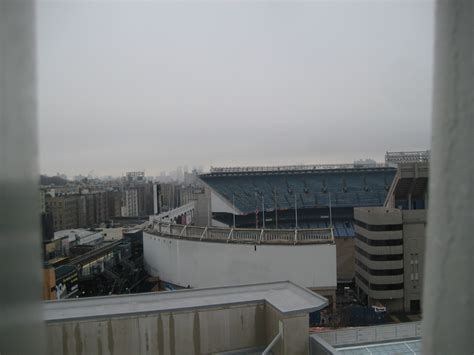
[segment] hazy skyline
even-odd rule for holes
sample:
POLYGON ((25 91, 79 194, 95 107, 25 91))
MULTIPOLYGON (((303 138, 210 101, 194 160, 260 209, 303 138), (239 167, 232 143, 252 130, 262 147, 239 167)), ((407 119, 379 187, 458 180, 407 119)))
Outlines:
POLYGON ((42 173, 86 174, 92 170, 99 175, 122 175, 124 171, 145 170, 149 176, 181 166, 214 166, 352 162, 360 158, 371 158, 381 161, 386 150, 429 150, 432 83, 433 21, 433 5, 431 1, 351 2, 208 2, 204 3, 162 2, 43 2, 38 3, 37 31, 40 168, 42 173))

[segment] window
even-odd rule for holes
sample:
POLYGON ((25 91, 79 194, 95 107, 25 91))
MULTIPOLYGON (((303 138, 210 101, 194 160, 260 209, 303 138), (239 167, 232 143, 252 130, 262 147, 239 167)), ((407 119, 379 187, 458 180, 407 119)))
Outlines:
POLYGON ((370 289, 376 291, 383 291, 400 290, 404 288, 404 284, 403 283, 389 284, 377 284, 371 283, 358 273, 356 272, 355 274, 357 279, 358 279, 363 283, 370 289))
POLYGON ((371 269, 360 261, 360 260, 355 259, 355 264, 371 275, 376 276, 388 276, 403 275, 404 271, 404 269, 403 268, 391 269, 385 269, 379 270, 375 269, 371 269))
POLYGON ((403 224, 397 224, 377 225, 370 225, 358 220, 355 220, 355 224, 358 226, 370 231, 401 231, 403 228, 403 224))
POLYGON ((356 246, 355 248, 356 252, 362 255, 368 259, 374 261, 390 261, 403 260, 403 254, 391 254, 375 255, 367 253, 366 251, 356 246))
POLYGON ((357 233, 355 233, 355 237, 362 242, 363 242, 368 245, 373 246, 394 246, 403 245, 403 240, 402 238, 398 239, 394 239, 380 240, 369 239, 357 233))

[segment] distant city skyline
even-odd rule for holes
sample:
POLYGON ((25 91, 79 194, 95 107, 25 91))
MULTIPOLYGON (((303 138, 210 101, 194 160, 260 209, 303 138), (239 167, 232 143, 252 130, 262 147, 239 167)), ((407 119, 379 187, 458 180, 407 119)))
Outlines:
POLYGON ((433 1, 381 2, 364 1, 340 2, 142 2, 65 2, 39 1, 37 7, 38 97, 40 172, 54 176, 58 171, 71 176, 93 171, 102 176, 119 176, 126 171, 144 170, 153 177, 181 166, 217 166, 282 165, 324 163, 350 163, 357 159, 371 158, 381 162, 386 151, 401 150, 423 150, 430 149, 433 33, 433 1))

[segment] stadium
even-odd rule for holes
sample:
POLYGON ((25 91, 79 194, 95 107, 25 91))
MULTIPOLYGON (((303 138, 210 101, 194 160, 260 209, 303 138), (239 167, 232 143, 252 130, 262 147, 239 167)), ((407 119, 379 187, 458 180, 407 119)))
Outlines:
POLYGON ((326 228, 332 227, 337 250, 337 271, 338 283, 352 280, 354 276, 354 207, 383 206, 397 170, 393 164, 364 164, 312 165, 294 166, 211 168, 210 173, 199 175, 208 190, 210 205, 209 209, 212 214, 212 225, 242 228, 268 228, 291 229, 326 228))

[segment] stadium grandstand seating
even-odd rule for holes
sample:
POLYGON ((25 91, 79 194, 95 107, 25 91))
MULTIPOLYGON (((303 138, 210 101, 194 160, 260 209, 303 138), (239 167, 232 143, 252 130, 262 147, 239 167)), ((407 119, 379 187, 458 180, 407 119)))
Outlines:
MULTIPOLYGON (((231 203, 234 198, 235 206, 244 216, 249 215, 247 219, 239 216, 238 221, 241 226, 251 226, 254 220, 250 215, 255 214, 256 209, 260 209, 260 221, 261 219, 262 198, 265 202, 265 212, 270 214, 265 218, 270 218, 269 224, 275 224, 271 213, 277 207, 279 216, 278 228, 287 228, 291 229, 296 227, 295 215, 290 211, 295 209, 295 196, 299 216, 298 223, 298 228, 328 228, 330 223, 328 214, 329 198, 331 199, 333 231, 335 237, 354 237, 353 216, 353 208, 360 206, 382 206, 395 175, 396 168, 385 166, 360 167, 312 170, 308 171, 286 171, 282 169, 277 169, 273 171, 252 171, 248 168, 241 172, 220 170, 201 175, 200 178, 217 194, 231 203)), ((215 217, 229 223, 232 218, 218 213, 215 217)))
POLYGON ((245 213, 253 213, 257 207, 261 207, 262 196, 264 198, 266 210, 280 209, 294 209, 295 194, 298 208, 311 208, 328 206, 330 195, 332 207, 378 206, 383 204, 388 190, 395 174, 396 169, 385 167, 382 168, 360 168, 336 170, 303 172, 298 173, 292 172, 269 172, 257 174, 247 173, 238 174, 234 173, 214 173, 204 174, 199 177, 218 194, 230 202, 234 199, 236 208, 245 213))

